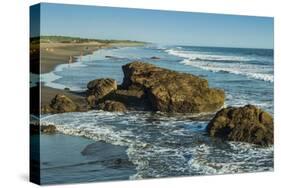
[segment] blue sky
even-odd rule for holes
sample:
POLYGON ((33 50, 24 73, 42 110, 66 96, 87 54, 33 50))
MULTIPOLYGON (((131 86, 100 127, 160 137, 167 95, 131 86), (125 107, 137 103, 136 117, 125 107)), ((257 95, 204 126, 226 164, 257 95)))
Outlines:
POLYGON ((58 35, 75 36, 88 38, 111 39, 123 39, 144 41, 163 44, 174 44, 185 45, 208 46, 241 47, 264 48, 273 48, 273 18, 263 17, 241 16, 237 16, 214 14, 190 13, 186 12, 164 11, 136 9, 116 8, 88 6, 53 4, 44 4, 41 4, 41 35, 58 35))

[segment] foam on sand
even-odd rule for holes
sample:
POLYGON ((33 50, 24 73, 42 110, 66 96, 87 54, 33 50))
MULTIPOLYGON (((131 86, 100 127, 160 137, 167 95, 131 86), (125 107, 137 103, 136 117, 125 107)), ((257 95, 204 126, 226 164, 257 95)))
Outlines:
POLYGON ((222 148, 221 144, 213 144, 209 138, 205 133, 205 127, 208 121, 195 121, 191 119, 173 117, 162 114, 154 114, 146 112, 135 112, 121 113, 98 111, 97 110, 86 112, 77 112, 49 115, 45 115, 40 122, 43 124, 51 124, 55 125, 60 133, 71 135, 80 136, 92 139, 96 141, 103 141, 110 144, 124 146, 128 147, 127 152, 129 159, 136 166, 137 172, 129 178, 134 179, 139 179, 153 177, 163 177, 189 175, 212 174, 218 174, 238 172, 250 172, 272 170, 273 166, 272 162, 273 150, 258 148, 252 145, 248 144, 242 146, 230 143, 224 143, 222 148), (248 163, 244 163, 245 159, 248 163))

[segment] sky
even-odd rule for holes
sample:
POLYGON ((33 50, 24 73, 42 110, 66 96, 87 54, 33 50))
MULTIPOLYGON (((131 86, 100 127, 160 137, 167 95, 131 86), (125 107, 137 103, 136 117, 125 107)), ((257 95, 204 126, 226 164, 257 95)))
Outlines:
POLYGON ((258 48, 273 48, 273 18, 267 17, 239 16, 216 14, 197 13, 136 9, 117 8, 89 6, 54 4, 49 4, 43 3, 41 6, 41 35, 59 35, 80 37, 87 38, 110 39, 119 39, 143 41, 161 44, 176 45, 214 46, 229 47, 258 48))

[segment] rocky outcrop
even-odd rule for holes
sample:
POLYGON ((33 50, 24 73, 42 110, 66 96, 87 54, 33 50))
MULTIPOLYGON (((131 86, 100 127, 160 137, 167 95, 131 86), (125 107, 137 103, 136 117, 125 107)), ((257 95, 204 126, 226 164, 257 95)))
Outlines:
POLYGON ((124 77, 122 87, 127 90, 142 90, 144 94, 151 106, 151 110, 157 111, 168 112, 191 113, 208 112, 212 112, 222 107, 224 103, 224 90, 208 88, 208 81, 199 77, 189 74, 173 71, 155 66, 151 64, 140 62, 133 62, 123 66, 124 77))
POLYGON ((247 105, 243 107, 231 107, 225 108, 219 111, 207 126, 207 130, 210 136, 217 137, 227 140, 232 141, 236 141, 247 142, 264 146, 273 144, 273 120, 272 116, 268 113, 252 105, 247 105))
POLYGON ((57 94, 52 100, 50 106, 53 111, 53 112, 57 113, 72 112, 77 111, 79 109, 77 105, 71 99, 65 95, 61 94, 57 94))
POLYGON ((90 106, 95 106, 97 102, 98 101, 107 95, 111 92, 117 89, 117 84, 116 80, 108 78, 104 78, 95 80, 89 82, 87 86, 88 90, 87 91, 87 100, 90 106))
POLYGON ((61 94, 57 94, 51 101, 49 105, 46 105, 42 106, 41 111, 41 113, 58 113, 71 112, 80 111, 80 110, 79 106, 68 97, 65 95, 61 94))
POLYGON ((109 111, 114 112, 112 111, 119 112, 125 112, 127 111, 126 107, 123 103, 115 101, 107 100, 103 102, 99 104, 98 103, 98 108, 106 111, 109 111))
POLYGON ((86 98, 88 105, 85 107, 77 104, 83 103, 82 101, 76 103, 66 96, 61 94, 56 95, 52 100, 50 104, 42 107, 42 113, 58 113, 78 111, 85 111, 89 109, 100 109, 110 111, 144 110, 149 111, 156 111, 178 113, 189 113, 214 112, 223 106, 225 97, 223 90, 208 87, 208 81, 192 74, 182 73, 158 67, 151 64, 140 62, 133 62, 122 66, 124 76, 122 85, 117 86, 116 80, 108 78, 103 78, 90 81, 87 85, 86 98))
POLYGON ((151 105, 149 101, 148 102, 147 97, 143 90, 138 88, 131 88, 128 90, 120 88, 114 91, 105 97, 105 100, 111 100, 118 101, 124 104, 126 104, 126 108, 129 110, 143 110, 150 111, 151 109, 151 105))
POLYGON ((220 108, 224 103, 224 92, 219 89, 208 88, 208 81, 197 76, 189 74, 173 71, 155 66, 151 64, 140 62, 133 62, 123 66, 124 77, 123 82, 121 85, 117 87, 117 82, 112 79, 106 78, 94 80, 88 83, 87 98, 88 104, 93 108, 101 109, 111 111, 126 111, 127 109, 155 111, 185 113, 213 112, 220 108))

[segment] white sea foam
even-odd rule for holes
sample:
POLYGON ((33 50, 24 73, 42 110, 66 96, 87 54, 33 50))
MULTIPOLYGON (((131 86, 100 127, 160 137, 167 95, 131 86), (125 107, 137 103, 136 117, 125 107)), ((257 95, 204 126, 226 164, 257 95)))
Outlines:
MULTIPOLYGON (((249 78, 254 79, 266 81, 270 82, 274 82, 274 77, 272 74, 266 73, 261 73, 258 67, 254 65, 244 64, 238 64, 218 63, 212 63, 196 61, 184 60, 180 63, 190 66, 191 66, 209 71, 216 72, 224 72, 229 73, 246 76, 249 78)), ((268 68, 269 67, 264 67, 264 69, 268 68)))
POLYGON ((101 140, 115 145, 128 146, 127 153, 130 161, 136 165, 137 173, 131 176, 130 179, 140 179, 150 177, 164 177, 185 175, 208 174, 216 174, 240 172, 271 170, 271 166, 273 149, 263 150, 248 144, 243 145, 234 143, 230 143, 229 149, 218 148, 205 141, 206 137, 203 133, 207 123, 203 121, 196 122, 186 119, 187 120, 165 116, 161 114, 154 114, 152 118, 151 113, 143 112, 134 113, 136 112, 121 113, 98 111, 91 111, 87 112, 79 112, 50 115, 44 115, 40 122, 43 124, 54 124, 59 132, 69 135, 81 136, 89 138, 97 141, 101 140), (247 159, 247 163, 242 162, 247 159), (197 139, 200 143, 196 144, 197 139), (127 121, 126 125, 123 121, 127 121))
POLYGON ((189 60, 208 60, 213 61, 217 60, 222 61, 250 61, 255 60, 254 58, 250 57, 246 57, 227 55, 216 55, 205 52, 197 52, 178 50, 173 49, 169 49, 165 51, 172 55, 188 59, 189 60))
POLYGON ((273 171, 273 166, 267 166, 266 163, 272 163, 273 147, 266 148, 258 147, 254 145, 246 143, 233 142, 229 142, 229 147, 230 145, 231 150, 226 150, 213 148, 204 144, 194 147, 192 153, 194 153, 194 157, 188 162, 190 166, 193 170, 203 174, 218 174, 237 173, 250 172, 269 171, 273 171), (221 161, 217 161, 216 155, 220 155, 223 158, 229 158, 229 160, 221 161), (259 164, 260 168, 256 168, 257 164, 259 164), (263 157, 268 155, 268 158, 263 157), (241 167, 243 166, 247 166, 246 168, 241 167))
POLYGON ((224 72, 239 75, 245 76, 252 79, 263 80, 263 81, 274 82, 274 78, 273 74, 269 73, 273 71, 271 66, 261 65, 256 65, 247 63, 247 61, 252 61, 256 58, 248 57, 235 56, 223 55, 217 55, 209 54, 205 52, 193 52, 177 50, 173 49, 170 49, 165 51, 172 55, 184 58, 185 59, 179 63, 191 66, 205 70, 215 72, 224 72))
POLYGON ((54 70, 48 73, 41 74, 40 77, 40 82, 41 82, 46 86, 58 89, 63 89, 67 87, 71 89, 69 90, 76 91, 81 91, 82 89, 83 88, 72 86, 66 86, 66 85, 55 82, 57 80, 63 77, 58 74, 61 72, 66 71, 69 69, 77 67, 82 67, 86 66, 83 62, 86 58, 87 60, 87 56, 83 56, 82 58, 82 62, 80 61, 75 62, 71 64, 61 64, 57 66, 56 67, 54 70))
POLYGON ((239 107, 244 106, 250 104, 256 104, 254 105, 260 108, 266 110, 273 115, 272 106, 271 106, 272 104, 265 101, 265 102, 255 100, 249 96, 240 94, 235 95, 235 94, 226 93, 226 102, 228 106, 239 107))

